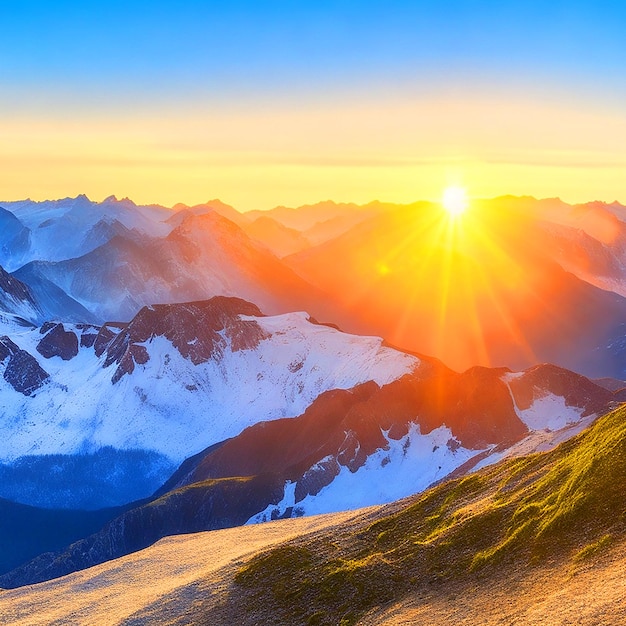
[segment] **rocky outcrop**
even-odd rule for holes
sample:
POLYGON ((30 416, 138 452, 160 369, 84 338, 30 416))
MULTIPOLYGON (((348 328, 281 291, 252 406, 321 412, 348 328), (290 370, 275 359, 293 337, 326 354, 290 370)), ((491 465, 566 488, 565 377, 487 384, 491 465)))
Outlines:
POLYGON ((259 423, 245 430, 238 436, 188 462, 169 484, 169 488, 222 477, 273 473, 288 481, 296 482, 295 497, 296 503, 309 495, 315 495, 335 478, 342 466, 355 473, 375 451, 387 448, 390 440, 400 440, 407 436, 411 424, 419 424, 421 434, 427 434, 443 425, 450 429, 453 436, 447 444, 452 453, 459 446, 478 451, 489 447, 504 449, 528 435, 528 429, 518 416, 516 408, 527 408, 534 398, 547 394, 563 397, 566 405, 584 409, 583 416, 602 413, 616 401, 615 395, 577 374, 551 366, 539 366, 528 370, 509 383, 515 390, 513 396, 504 380, 508 370, 474 367, 460 375, 442 366, 434 366, 427 377, 410 374, 381 387, 370 381, 349 390, 333 390, 320 395, 301 417, 259 423))
POLYGON ((66 331, 62 323, 57 323, 47 330, 44 336, 38 344, 36 350, 43 356, 48 359, 57 356, 66 361, 70 360, 78 354, 79 346, 79 342, 75 333, 71 331, 66 331))
POLYGON ((109 322, 100 327, 94 341, 93 345, 96 356, 98 357, 102 356, 108 347, 115 338, 126 325, 122 323, 113 323, 109 322))
POLYGON ((6 381, 17 391, 27 396, 31 395, 44 384, 50 375, 41 367, 33 356, 20 348, 5 335, 0 338, 0 364, 5 365, 3 376, 6 381))
POLYGON ((89 348, 93 347, 98 336, 100 329, 100 327, 89 324, 77 324, 76 328, 80 333, 80 347, 87 347, 89 348))
POLYGON ((254 320, 241 320, 240 315, 263 317, 257 306, 239 298, 218 296, 206 301, 145 307, 115 336, 111 330, 103 327, 96 342, 96 354, 106 342, 106 358, 103 366, 118 365, 111 382, 116 383, 126 374, 133 373, 136 364, 145 364, 149 359, 148 351, 141 344, 157 336, 167 337, 182 356, 196 365, 220 356, 228 345, 234 351, 255 348, 262 339, 269 337, 254 320))
POLYGON ((375 451, 387 448, 390 439, 399 440, 407 435, 411 424, 419 424, 421 434, 427 434, 445 424, 452 432, 451 446, 480 450, 488 446, 509 445, 525 436, 528 430, 517 415, 507 385, 499 379, 503 371, 476 367, 460 375, 441 367, 437 374, 424 378, 411 374, 381 387, 372 382, 365 383, 350 390, 333 390, 320 395, 301 417, 258 423, 197 461, 196 466, 179 479, 178 487, 211 478, 272 473, 296 483, 296 503, 308 495, 315 495, 336 476, 342 465, 355 473, 375 451))

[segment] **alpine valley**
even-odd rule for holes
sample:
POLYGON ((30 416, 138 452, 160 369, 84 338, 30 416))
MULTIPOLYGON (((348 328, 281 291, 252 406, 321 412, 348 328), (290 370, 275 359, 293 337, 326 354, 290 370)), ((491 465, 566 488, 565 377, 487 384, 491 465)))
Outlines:
POLYGON ((547 579, 554 564, 579 563, 607 546, 623 551, 624 511, 617 492, 624 478, 626 375, 626 208, 618 203, 569 205, 557 199, 506 197, 476 202, 475 229, 451 226, 436 203, 321 204, 242 213, 216 199, 198 206, 138 206, 129 199, 95 202, 82 195, 64 200, 3 202, 0 209, 0 583, 0 613, 7 624, 68 623, 79 613, 78 623, 262 623, 315 624, 392 623, 391 605, 416 617, 415 592, 434 604, 432 583, 465 593, 473 584, 472 572, 503 574, 502 583, 513 586, 527 571, 507 569, 511 562, 534 559, 547 579), (150 567, 161 562, 163 587, 134 593, 111 609, 77 587, 100 588, 109 579, 111 598, 133 577, 150 588, 150 567), (61 594, 74 594, 73 604, 50 603, 61 594), (195 554, 220 566, 205 572, 195 554), (221 557, 221 538, 232 546, 221 557))

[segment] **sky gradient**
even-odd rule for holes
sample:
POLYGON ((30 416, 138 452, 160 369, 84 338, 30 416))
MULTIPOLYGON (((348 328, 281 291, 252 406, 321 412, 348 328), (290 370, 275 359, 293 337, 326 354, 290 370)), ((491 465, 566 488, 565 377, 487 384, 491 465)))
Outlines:
POLYGON ((0 199, 51 198, 86 193, 95 200, 113 194, 144 202, 191 204, 218 197, 242 210, 308 203, 324 199, 365 202, 375 199, 402 202, 438 198, 446 184, 466 185, 471 196, 493 196, 508 193, 562 198, 569 201, 626 200, 626 9, 617 2, 228 2, 25 2, 2 2, 0 50, 0 199))

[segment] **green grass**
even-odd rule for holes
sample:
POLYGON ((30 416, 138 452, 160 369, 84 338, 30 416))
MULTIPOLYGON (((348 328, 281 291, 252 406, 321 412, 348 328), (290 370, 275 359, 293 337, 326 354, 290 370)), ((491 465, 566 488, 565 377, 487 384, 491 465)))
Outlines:
POLYGON ((201 481, 195 482, 188 484, 166 493, 160 497, 147 503, 144 507, 158 507, 163 505, 173 498, 186 494, 195 492, 202 493, 213 487, 220 486, 230 486, 250 482, 255 478, 251 476, 238 477, 215 478, 207 479, 201 481))
POLYGON ((624 532, 626 524, 626 502, 623 497, 626 484, 626 409, 622 407, 602 417, 587 431, 550 452, 511 460, 467 477, 442 484, 422 494, 415 503, 356 532, 350 532, 331 541, 328 537, 282 546, 255 558, 240 571, 236 579, 251 608, 264 602, 275 611, 277 623, 302 624, 353 624, 371 608, 395 599, 422 584, 488 574, 490 570, 511 562, 533 564, 559 559, 571 562, 591 559, 624 532))
POLYGON ((611 534, 606 534, 598 540, 587 545, 575 554, 572 559, 574 564, 578 564, 589 560, 610 546, 613 542, 613 538, 611 534))

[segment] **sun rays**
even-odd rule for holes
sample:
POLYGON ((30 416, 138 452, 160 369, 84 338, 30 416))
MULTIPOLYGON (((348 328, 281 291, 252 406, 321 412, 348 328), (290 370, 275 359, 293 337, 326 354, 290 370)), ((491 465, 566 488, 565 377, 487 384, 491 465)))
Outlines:
POLYGON ((533 269, 523 237, 524 228, 506 208, 477 201, 470 204, 466 191, 457 187, 454 195, 446 192, 447 203, 423 203, 416 207, 405 207, 386 217, 379 228, 369 231, 368 246, 360 246, 360 257, 348 260, 359 276, 343 294, 344 302, 361 312, 366 308, 373 327, 383 320, 389 330, 385 337, 396 345, 403 345, 417 327, 423 340, 420 351, 438 356, 455 369, 462 369, 472 364, 500 366, 500 345, 515 345, 521 363, 536 361, 524 319, 537 314, 546 306, 532 292, 533 269))

